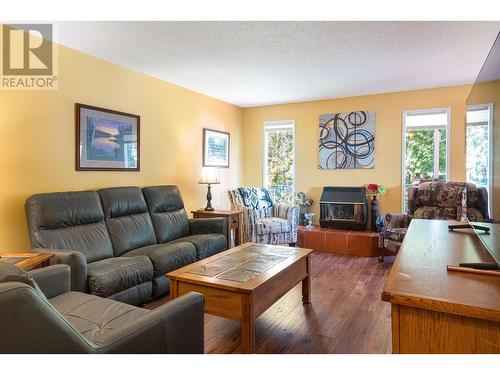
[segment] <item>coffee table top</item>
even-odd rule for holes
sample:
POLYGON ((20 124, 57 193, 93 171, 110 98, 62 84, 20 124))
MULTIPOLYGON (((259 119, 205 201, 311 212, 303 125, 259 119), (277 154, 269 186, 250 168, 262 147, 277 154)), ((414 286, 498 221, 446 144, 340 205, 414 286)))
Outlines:
POLYGON ((238 246, 166 274, 170 279, 184 281, 202 285, 217 286, 223 289, 250 292, 263 283, 304 257, 310 254, 314 250, 301 248, 271 245, 246 243, 238 246))

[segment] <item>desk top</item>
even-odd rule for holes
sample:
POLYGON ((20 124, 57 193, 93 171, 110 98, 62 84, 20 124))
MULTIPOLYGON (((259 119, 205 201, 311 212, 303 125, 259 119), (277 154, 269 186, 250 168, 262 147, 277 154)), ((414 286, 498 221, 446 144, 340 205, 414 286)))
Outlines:
POLYGON ((500 321, 500 277, 451 271, 447 271, 447 265, 457 265, 463 262, 493 262, 492 258, 472 229, 463 229, 450 232, 448 228, 449 221, 435 220, 424 220, 414 219, 411 223, 400 250, 396 258, 382 293, 382 300, 393 303, 489 320, 500 321))

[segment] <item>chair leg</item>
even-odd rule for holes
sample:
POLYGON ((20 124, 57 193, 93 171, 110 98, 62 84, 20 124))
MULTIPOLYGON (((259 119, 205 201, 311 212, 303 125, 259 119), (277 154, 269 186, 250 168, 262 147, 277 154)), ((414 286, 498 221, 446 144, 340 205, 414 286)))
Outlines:
POLYGON ((381 263, 385 262, 384 261, 385 247, 383 242, 382 241, 382 246, 379 246, 380 254, 382 254, 378 257, 378 261, 381 263))

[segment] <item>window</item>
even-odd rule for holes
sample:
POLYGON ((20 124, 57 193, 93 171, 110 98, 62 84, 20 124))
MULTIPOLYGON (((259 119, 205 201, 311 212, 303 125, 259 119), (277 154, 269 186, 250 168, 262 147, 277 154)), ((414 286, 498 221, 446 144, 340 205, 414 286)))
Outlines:
POLYGON ((493 108, 492 104, 484 105, 472 105, 467 107, 466 150, 466 180, 478 186, 486 188, 488 192, 490 213, 492 202, 491 195, 492 173, 492 145, 491 128, 492 124, 493 108))
POLYGON ((294 121, 276 121, 264 123, 264 186, 270 190, 274 200, 278 203, 292 203, 294 192, 294 158, 295 156, 294 121))
POLYGON ((406 212, 407 204, 407 191, 409 187, 423 180, 448 179, 449 141, 449 129, 450 109, 433 109, 425 110, 407 111, 403 113, 403 171, 402 175, 403 197, 403 211, 406 212))

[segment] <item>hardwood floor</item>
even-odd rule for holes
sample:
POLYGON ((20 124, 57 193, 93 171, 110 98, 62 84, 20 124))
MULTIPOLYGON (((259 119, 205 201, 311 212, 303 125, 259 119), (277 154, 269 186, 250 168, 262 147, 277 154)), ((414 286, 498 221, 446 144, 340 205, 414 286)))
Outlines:
MULTIPOLYGON (((311 259, 312 277, 312 304, 303 306, 301 295, 301 285, 299 284, 261 315, 256 322, 256 353, 391 353, 390 316, 390 304, 380 301, 380 295, 385 281, 392 265, 393 257, 386 257, 385 263, 380 264, 375 257, 354 257, 323 252, 314 252, 311 259)), ((239 353, 240 330, 238 322, 205 314, 205 353, 239 353)), ((153 308, 169 299, 165 298, 149 303, 145 308, 153 308)))

